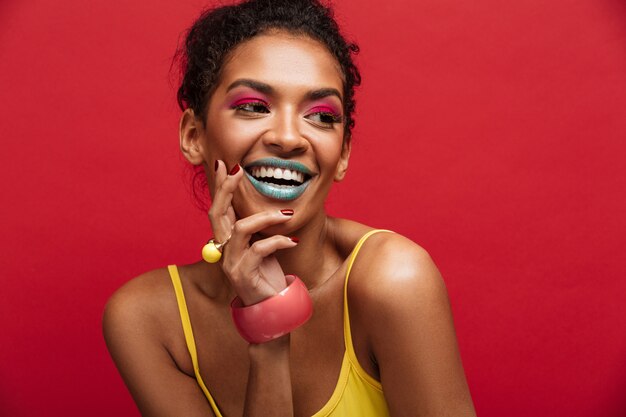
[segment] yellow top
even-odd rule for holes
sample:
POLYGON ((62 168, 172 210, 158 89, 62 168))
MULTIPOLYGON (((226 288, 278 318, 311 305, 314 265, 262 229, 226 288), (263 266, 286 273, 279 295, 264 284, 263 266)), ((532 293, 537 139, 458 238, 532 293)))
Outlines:
MULTIPOLYGON (((364 235, 359 241, 350 255, 344 286, 344 339, 346 347, 338 380, 335 389, 327 403, 311 417, 347 417, 351 416, 368 417, 387 417, 389 413, 382 389, 381 383, 366 373, 359 363, 356 356, 352 342, 349 318, 347 292, 348 279, 352 266, 361 247, 370 235, 387 230, 372 230, 364 235)), ((186 342, 192 361, 197 381, 209 402, 216 417, 222 417, 221 413, 203 381, 199 370, 197 353, 190 320, 178 271, 176 265, 169 265, 168 269, 173 283, 177 299, 186 342)))

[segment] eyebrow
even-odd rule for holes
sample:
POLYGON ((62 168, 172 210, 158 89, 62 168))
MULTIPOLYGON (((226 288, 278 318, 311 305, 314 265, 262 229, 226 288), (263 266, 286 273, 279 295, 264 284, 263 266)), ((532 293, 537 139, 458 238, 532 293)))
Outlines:
POLYGON ((274 92, 274 89, 268 84, 253 80, 249 79, 239 79, 231 83, 227 88, 227 92, 239 86, 246 86, 253 89, 265 94, 270 95, 274 92))
POLYGON ((335 96, 340 99, 339 100, 343 102, 340 92, 337 89, 333 88, 324 88, 312 91, 307 94, 307 98, 312 101, 316 100, 330 96, 335 96))
MULTIPOLYGON (((227 88, 227 92, 239 86, 246 86, 267 95, 271 95, 276 92, 273 87, 268 84, 250 79, 239 79, 231 83, 227 88)), ((341 94, 336 88, 322 88, 311 91, 306 94, 306 98, 312 101, 331 96, 335 96, 343 102, 341 94)))

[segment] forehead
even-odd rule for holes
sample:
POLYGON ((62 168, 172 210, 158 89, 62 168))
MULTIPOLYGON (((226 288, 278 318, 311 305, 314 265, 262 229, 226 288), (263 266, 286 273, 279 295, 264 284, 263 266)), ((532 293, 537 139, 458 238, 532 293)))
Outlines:
POLYGON ((334 88, 341 92, 343 91, 342 73, 338 62, 322 43, 305 36, 291 34, 283 32, 277 32, 257 36, 237 46, 223 67, 219 88, 228 85, 239 78, 251 79, 268 84, 278 89, 283 88, 294 88, 310 90, 322 88, 334 88))

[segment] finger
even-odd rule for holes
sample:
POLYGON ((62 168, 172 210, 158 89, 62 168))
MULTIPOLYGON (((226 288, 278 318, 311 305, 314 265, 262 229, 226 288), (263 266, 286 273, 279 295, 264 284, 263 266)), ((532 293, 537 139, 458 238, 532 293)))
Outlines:
POLYGON ((215 178, 216 184, 209 215, 215 237, 219 241, 223 241, 229 237, 235 220, 234 211, 231 204, 234 193, 243 175, 240 168, 233 175, 229 175, 226 171, 226 166, 223 161, 217 161, 217 169, 215 178))
POLYGON ((294 211, 286 209, 287 210, 270 210, 257 213, 237 221, 234 225, 231 239, 228 245, 230 251, 242 253, 248 246, 252 235, 270 226, 284 223, 290 220, 294 211))
MULTIPOLYGON (((239 168, 231 175, 226 172, 227 168, 224 162, 218 159, 215 180, 215 191, 212 202, 212 212, 216 215, 220 215, 225 214, 230 205, 232 199, 233 193, 236 189, 243 175, 243 170, 239 168)), ((239 167, 238 163, 235 167, 239 167)), ((234 169, 230 171, 233 172, 234 169)))
POLYGON ((239 294, 247 298, 253 298, 260 295, 255 293, 270 290, 276 292, 282 291, 287 285, 285 275, 281 267, 276 258, 273 254, 278 250, 291 248, 297 245, 297 240, 276 234, 275 236, 255 242, 245 253, 240 259, 236 267, 238 271, 237 290, 239 294), (243 277, 256 277, 251 280, 243 277))
POLYGON ((263 260, 277 251, 283 249, 293 248, 297 245, 297 241, 285 236, 279 235, 275 235, 268 238, 257 241, 252 244, 246 253, 240 264, 241 269, 244 271, 249 271, 256 270, 263 260))
POLYGON ((224 180, 227 176, 227 172, 226 167, 224 162, 220 160, 216 160, 215 163, 215 183, 216 189, 224 180))

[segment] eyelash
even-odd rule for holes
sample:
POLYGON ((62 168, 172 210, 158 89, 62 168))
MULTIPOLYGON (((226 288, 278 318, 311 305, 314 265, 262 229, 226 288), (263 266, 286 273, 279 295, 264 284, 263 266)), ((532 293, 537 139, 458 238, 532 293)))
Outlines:
POLYGON ((323 106, 317 106, 311 109, 310 112, 306 116, 307 118, 311 116, 315 116, 315 119, 310 119, 313 123, 317 123, 325 127, 332 128, 334 124, 343 122, 343 116, 332 110, 330 107, 321 105, 323 106))
MULTIPOLYGON (((243 102, 234 104, 231 108, 237 111, 241 111, 245 113, 258 113, 265 114, 270 112, 270 105, 262 101, 253 100, 243 102)), ((340 115, 333 112, 320 110, 309 113, 304 117, 319 116, 319 120, 311 120, 314 122, 329 126, 331 126, 336 123, 343 123, 343 116, 340 115)), ((317 108, 312 109, 316 110, 317 108)))
POLYGON ((319 111, 311 113, 306 116, 318 115, 320 118, 319 122, 325 124, 331 125, 336 123, 340 123, 343 121, 343 117, 333 112, 319 111), (322 118, 330 118, 326 120, 322 118))
POLYGON ((242 111, 248 113, 269 113, 270 105, 262 101, 254 100, 250 100, 248 101, 242 102, 234 104, 231 108, 238 111, 242 111), (262 109, 259 112, 259 107, 262 109))

